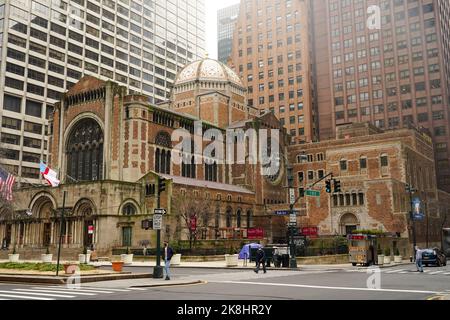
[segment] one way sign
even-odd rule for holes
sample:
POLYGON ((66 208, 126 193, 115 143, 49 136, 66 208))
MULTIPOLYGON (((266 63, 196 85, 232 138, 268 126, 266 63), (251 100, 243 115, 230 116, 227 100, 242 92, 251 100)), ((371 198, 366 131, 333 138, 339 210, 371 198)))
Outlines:
POLYGON ((167 214, 167 210, 162 208, 156 208, 158 209, 154 209, 154 214, 158 214, 163 215, 167 214))

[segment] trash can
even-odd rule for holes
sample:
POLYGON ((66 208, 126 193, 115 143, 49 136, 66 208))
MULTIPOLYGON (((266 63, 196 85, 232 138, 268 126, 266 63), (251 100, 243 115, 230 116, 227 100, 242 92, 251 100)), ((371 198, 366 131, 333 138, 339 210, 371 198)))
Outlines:
POLYGON ((287 254, 283 254, 281 258, 282 262, 282 267, 285 268, 289 268, 289 255, 287 254))

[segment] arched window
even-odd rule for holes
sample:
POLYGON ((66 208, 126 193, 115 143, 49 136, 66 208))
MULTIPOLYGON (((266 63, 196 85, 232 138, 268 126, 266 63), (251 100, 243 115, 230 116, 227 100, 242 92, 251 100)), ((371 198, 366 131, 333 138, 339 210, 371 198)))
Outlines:
POLYGON ((123 207, 122 212, 122 214, 128 216, 135 215, 137 212, 136 208, 133 204, 129 203, 128 203, 123 207))
POLYGON ((160 171, 160 150, 158 147, 155 152, 155 171, 159 173, 160 171))
POLYGON ((253 218, 252 216, 252 212, 253 211, 249 210, 247 212, 247 228, 251 228, 252 226, 252 222, 253 218))
POLYGON ((231 228, 232 226, 232 212, 231 208, 228 208, 226 212, 226 226, 227 228, 231 228))
POLYGON ((169 134, 164 131, 160 131, 157 135, 155 139, 155 144, 164 148, 164 149, 157 148, 155 152, 155 171, 159 173, 170 174, 171 162, 171 151, 166 149, 171 149, 172 145, 171 138, 169 134))
POLYGON ((103 132, 99 124, 94 119, 84 119, 79 121, 71 131, 69 137, 66 150, 67 162, 67 174, 73 179, 80 181, 90 181, 101 180, 103 177, 103 147, 104 139, 103 132))
POLYGON ((241 226, 241 210, 239 209, 236 214, 236 224, 237 228, 240 228, 241 226))

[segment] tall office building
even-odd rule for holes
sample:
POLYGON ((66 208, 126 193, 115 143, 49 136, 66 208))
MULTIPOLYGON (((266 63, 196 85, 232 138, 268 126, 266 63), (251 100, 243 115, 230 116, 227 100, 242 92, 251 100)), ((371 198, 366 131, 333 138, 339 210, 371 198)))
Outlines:
POLYGON ((235 5, 231 6, 218 10, 217 17, 218 39, 218 60, 226 64, 228 60, 231 55, 232 47, 233 34, 238 17, 240 4, 235 5))
POLYGON ((205 43, 205 9, 204 0, 170 0, 164 1, 142 0, 0 0, 0 87, 1 143, 5 153, 3 161, 10 171, 22 177, 24 182, 40 183, 39 162, 48 160, 48 120, 52 112, 52 105, 60 99, 62 93, 72 86, 84 75, 92 75, 105 80, 111 79, 127 87, 130 91, 149 95, 152 104, 167 100, 178 70, 187 63, 204 56, 205 43))
MULTIPOLYGON (((411 124, 428 128, 434 138, 438 178, 438 187, 450 192, 450 124, 449 120, 450 90, 450 0, 398 0, 380 1, 358 0, 328 0, 326 1, 314 1, 314 14, 316 34, 316 50, 318 57, 317 72, 321 85, 318 89, 319 111, 319 132, 322 140, 333 136, 336 126, 344 123, 368 121, 383 129, 393 129, 407 126, 411 124), (368 10, 373 4, 380 8, 381 28, 367 21, 377 17, 377 10, 368 10)), ((414 185, 424 183, 420 181, 412 181, 414 185)))
POLYGON ((288 0, 267 1, 257 0, 246 0, 241 2, 239 17, 233 39, 232 63, 235 70, 240 76, 247 90, 249 104, 261 110, 270 110, 278 117, 296 142, 307 142, 317 140, 316 93, 315 61, 313 46, 314 31, 312 27, 312 1, 288 0))

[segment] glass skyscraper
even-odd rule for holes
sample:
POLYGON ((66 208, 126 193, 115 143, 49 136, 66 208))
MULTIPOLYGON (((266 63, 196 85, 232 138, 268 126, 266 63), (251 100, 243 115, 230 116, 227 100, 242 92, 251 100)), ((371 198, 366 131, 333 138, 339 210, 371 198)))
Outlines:
POLYGON ((106 80, 110 79, 128 87, 131 92, 142 93, 149 96, 152 104, 167 100, 178 70, 187 63, 204 56, 205 40, 205 0, 23 0, 0 0, 0 99, 2 163, 10 172, 22 177, 22 182, 38 183, 40 178, 39 171, 39 162, 48 160, 48 120, 52 114, 53 104, 59 100, 62 94, 86 74, 106 80))

